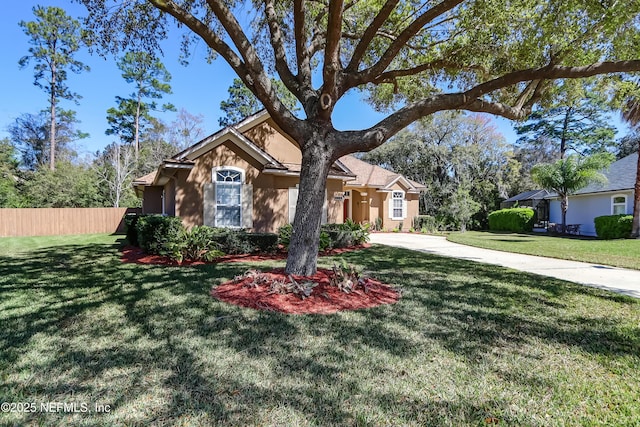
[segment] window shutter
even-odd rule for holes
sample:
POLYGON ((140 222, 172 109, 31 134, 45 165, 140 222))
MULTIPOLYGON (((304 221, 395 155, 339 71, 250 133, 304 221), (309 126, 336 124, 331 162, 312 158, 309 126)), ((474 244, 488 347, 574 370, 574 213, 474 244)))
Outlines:
POLYGON ((405 192, 404 197, 402 203, 402 218, 405 219, 407 218, 407 208, 408 202, 407 197, 405 192))
POLYGON ((249 184, 242 185, 242 228, 249 229, 253 229, 253 187, 249 184))
POLYGON ((289 189, 288 198, 288 215, 289 223, 293 223, 295 215, 298 195, 298 188, 294 187, 290 187, 289 189))
POLYGON ((215 227, 216 209, 216 204, 215 183, 211 182, 204 184, 203 193, 203 225, 215 227))
POLYGON ((394 193, 391 192, 387 193, 388 207, 388 215, 389 219, 392 219, 393 217, 393 207, 394 203, 393 198, 393 194, 394 193))
POLYGON ((327 224, 328 220, 328 204, 327 195, 327 191, 325 188, 325 194, 322 211, 321 223, 323 224, 327 224))

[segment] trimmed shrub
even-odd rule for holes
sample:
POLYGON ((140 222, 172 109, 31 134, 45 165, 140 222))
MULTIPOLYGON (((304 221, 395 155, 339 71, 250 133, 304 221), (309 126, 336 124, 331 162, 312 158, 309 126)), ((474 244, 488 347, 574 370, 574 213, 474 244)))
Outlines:
POLYGON ((254 246, 249 242, 248 235, 244 230, 231 229, 227 228, 212 228, 214 241, 219 245, 219 249, 225 253, 234 255, 237 254, 248 254, 254 252, 254 246))
POLYGON ((617 239, 630 237, 632 229, 633 219, 633 215, 620 214, 622 215, 609 215, 596 217, 594 220, 596 232, 597 236, 602 239, 617 239))
POLYGON ((272 253, 276 251, 278 243, 279 237, 276 233, 249 233, 245 235, 250 245, 255 249, 253 250, 263 253, 272 253))
POLYGON ((326 229, 322 231, 327 234, 327 236, 330 240, 329 246, 332 248, 342 248, 354 245, 353 244, 353 236, 350 230, 330 229, 326 229))
MULTIPOLYGON (((366 224, 362 225, 354 222, 349 219, 343 224, 325 224, 321 226, 319 249, 321 251, 334 248, 341 248, 361 244, 369 241, 370 229, 370 224, 366 224)), ((290 243, 292 231, 292 225, 288 224, 279 228, 278 233, 278 242, 288 249, 290 243)))
POLYGON ((504 231, 523 232, 532 231, 534 222, 534 211, 529 208, 513 208, 509 209, 503 209, 496 211, 490 213, 488 217, 489 221, 489 229, 493 231, 504 231))
POLYGON ((174 257, 179 261, 185 260, 198 261, 211 261, 218 257, 222 256, 226 253, 220 250, 220 245, 215 241, 216 229, 206 226, 195 226, 190 230, 184 232, 179 243, 176 248, 179 253, 179 257, 174 257))
POLYGON ((134 214, 129 214, 125 216, 124 220, 126 231, 126 239, 129 244, 133 246, 139 246, 138 236, 136 228, 136 224, 142 215, 134 214))
POLYGON ((185 230, 180 218, 176 217, 159 215, 146 215, 139 217, 136 223, 135 228, 137 232, 137 238, 139 245, 146 253, 169 256, 174 256, 177 250, 176 245, 179 245, 183 237, 185 230))
POLYGON ((278 229, 278 238, 279 244, 283 245, 285 249, 288 249, 290 242, 293 229, 292 225, 290 224, 286 224, 278 229))

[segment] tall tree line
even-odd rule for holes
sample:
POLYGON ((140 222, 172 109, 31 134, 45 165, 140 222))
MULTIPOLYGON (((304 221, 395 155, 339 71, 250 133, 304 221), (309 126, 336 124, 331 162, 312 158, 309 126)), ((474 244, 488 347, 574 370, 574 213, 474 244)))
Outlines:
POLYGON ((156 168, 159 163, 204 136, 202 117, 193 115, 183 109, 178 112, 174 122, 168 125, 154 117, 154 111, 175 111, 174 105, 158 103, 164 95, 171 93, 170 75, 160 60, 153 54, 139 51, 129 51, 117 60, 123 79, 135 87, 128 96, 116 96, 116 106, 106 111, 107 127, 105 134, 115 140, 89 158, 78 157, 77 148, 88 135, 80 130, 75 111, 63 108, 61 101, 70 101, 78 105, 81 96, 70 88, 67 82, 68 72, 88 72, 89 68, 75 58, 84 44, 92 42, 78 20, 71 17, 60 7, 33 7, 34 21, 22 21, 18 24, 29 38, 30 47, 27 54, 19 60, 18 66, 24 69, 33 64, 34 84, 47 94, 48 106, 40 111, 24 113, 6 127, 11 138, 2 141, 0 147, 0 207, 74 207, 140 205, 131 188, 132 179, 145 174, 156 168))

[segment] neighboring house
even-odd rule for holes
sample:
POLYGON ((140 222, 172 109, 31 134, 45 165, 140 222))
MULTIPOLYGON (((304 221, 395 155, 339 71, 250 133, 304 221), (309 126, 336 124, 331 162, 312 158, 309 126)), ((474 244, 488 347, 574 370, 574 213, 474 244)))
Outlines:
MULTIPOLYGON (((275 232, 281 226, 293 221, 298 194, 299 174, 301 166, 301 153, 295 141, 283 133, 264 110, 233 126, 224 128, 162 163, 156 171, 133 181, 137 195, 143 199, 143 213, 158 213, 180 217, 186 226, 205 225, 220 227, 238 227, 260 232, 275 232)), ((380 217, 385 228, 393 228, 402 223, 408 228, 414 216, 418 215, 419 193, 427 188, 400 175, 349 156, 344 156, 333 164, 328 177, 325 202, 323 208, 323 222, 341 223, 348 217, 357 222, 373 222, 380 217)))
MULTIPOLYGON (((592 184, 570 196, 567 214, 567 224, 579 224, 581 235, 596 236, 594 218, 605 215, 624 214, 633 214, 634 189, 637 169, 638 154, 634 153, 615 162, 603 173, 607 178, 607 182, 603 184, 592 184)), ((560 199, 554 195, 550 195, 550 222, 561 224, 562 218, 560 204, 560 199)))
POLYGON ((500 204, 501 209, 516 207, 531 207, 536 213, 536 221, 535 228, 544 228, 548 225, 549 219, 549 200, 545 199, 551 194, 546 190, 532 190, 521 193, 503 201, 500 204))

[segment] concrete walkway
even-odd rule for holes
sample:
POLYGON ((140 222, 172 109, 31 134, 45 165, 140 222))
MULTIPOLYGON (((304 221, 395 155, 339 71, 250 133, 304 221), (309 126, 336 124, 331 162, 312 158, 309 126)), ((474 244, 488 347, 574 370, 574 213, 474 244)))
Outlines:
POLYGON ((371 233, 371 243, 375 243, 414 250, 438 255, 497 265, 590 286, 603 289, 634 297, 640 299, 640 270, 631 270, 594 264, 497 251, 472 247, 447 241, 445 237, 402 233, 371 233))

